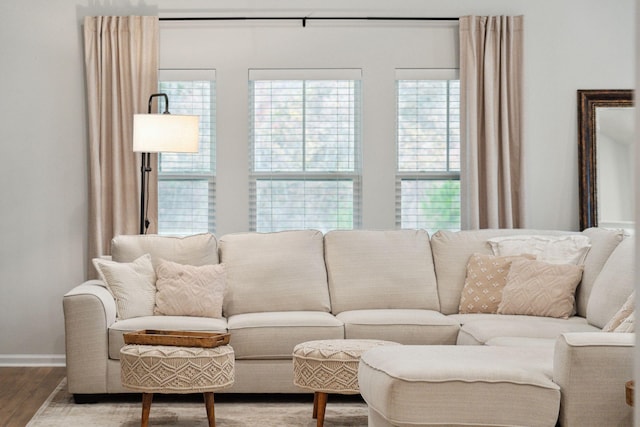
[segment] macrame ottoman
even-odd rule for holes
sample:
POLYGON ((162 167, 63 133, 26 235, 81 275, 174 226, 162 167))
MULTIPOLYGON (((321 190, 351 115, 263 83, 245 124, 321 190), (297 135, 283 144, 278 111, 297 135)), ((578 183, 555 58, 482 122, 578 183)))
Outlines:
POLYGON ((345 394, 359 394, 358 379, 358 367, 361 355, 366 351, 375 347, 398 344, 390 341, 359 339, 338 339, 334 340, 323 340, 309 341, 296 345, 293 351, 294 385, 314 391, 314 397, 313 418, 317 418, 317 427, 323 426, 327 397, 328 393, 345 394))
POLYGON ((213 392, 232 386, 234 382, 234 350, 227 345, 210 348, 149 345, 131 345, 123 346, 120 351, 121 373, 122 385, 127 389, 143 392, 142 426, 148 426, 149 414, 153 393, 203 393, 207 412, 209 426, 215 426, 214 403, 213 392))

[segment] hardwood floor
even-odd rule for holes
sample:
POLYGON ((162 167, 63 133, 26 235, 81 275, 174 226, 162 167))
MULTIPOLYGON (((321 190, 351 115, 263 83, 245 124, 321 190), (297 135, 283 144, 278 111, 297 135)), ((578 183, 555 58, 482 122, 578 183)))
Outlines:
POLYGON ((38 409, 64 377, 66 373, 66 367, 0 367, 0 426, 7 427, 24 427, 38 409))

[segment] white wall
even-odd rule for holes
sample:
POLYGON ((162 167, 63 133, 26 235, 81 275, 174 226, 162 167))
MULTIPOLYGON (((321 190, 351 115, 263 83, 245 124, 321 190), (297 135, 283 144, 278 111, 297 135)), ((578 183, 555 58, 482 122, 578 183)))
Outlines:
POLYGON ((400 2, 377 0, 306 0, 219 0, 214 9, 207 0, 148 0, 144 2, 93 0, 36 0, 28 2, 0 2, 0 228, 0 287, 0 364, 30 361, 46 363, 60 361, 65 349, 61 299, 63 294, 86 277, 87 207, 87 162, 81 22, 84 15, 139 14, 181 15, 246 14, 342 15, 455 16, 470 14, 525 14, 525 184, 528 227, 578 229, 576 90, 594 88, 631 88, 634 84, 634 0, 603 1, 599 0, 526 1, 522 0, 429 0, 407 0, 400 2))

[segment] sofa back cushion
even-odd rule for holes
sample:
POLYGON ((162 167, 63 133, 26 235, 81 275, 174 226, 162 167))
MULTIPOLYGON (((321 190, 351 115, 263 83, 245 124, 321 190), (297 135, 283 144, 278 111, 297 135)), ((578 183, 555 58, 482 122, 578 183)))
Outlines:
POLYGON ((332 311, 335 315, 344 311, 362 309, 425 309, 440 310, 435 274, 428 233, 423 230, 396 230, 386 231, 340 230, 328 232, 325 236, 325 258, 328 274, 332 311))
POLYGON ((153 265, 156 269, 161 259, 182 264, 198 266, 215 264, 219 262, 218 258, 217 239, 213 234, 204 233, 185 237, 180 237, 153 235, 120 235, 113 238, 111 244, 111 250, 112 260, 118 262, 130 262, 147 253, 151 255, 153 265))
POLYGON ((606 325, 623 305, 629 296, 633 292, 635 277, 634 238, 626 238, 613 251, 593 284, 587 306, 587 320, 591 325, 602 328, 606 325))
MULTIPOLYGON (((469 258, 473 253, 494 254, 488 240, 494 237, 525 235, 559 236, 580 233, 553 230, 509 229, 484 229, 454 232, 442 230, 433 235, 431 241, 440 298, 441 311, 445 314, 452 314, 457 313, 466 274, 466 266, 469 258)), ((581 232, 590 239, 591 247, 585 256, 583 274, 581 284, 576 293, 577 315, 586 316, 586 306, 593 283, 611 252, 622 239, 622 234, 616 231, 593 228, 581 232)))
POLYGON ((622 230, 610 230, 602 228, 591 228, 583 230, 582 234, 588 236, 591 242, 591 247, 585 260, 582 280, 576 292, 576 302, 577 314, 583 317, 587 317, 587 309, 594 284, 611 254, 623 240, 624 234, 622 230))
POLYGON ((330 308, 329 295, 323 253, 323 236, 321 232, 313 230, 302 230, 267 233, 242 233, 225 235, 220 238, 220 261, 225 264, 227 275, 227 293, 224 299, 223 311, 226 316, 237 314, 256 312, 311 310, 328 312, 330 308))

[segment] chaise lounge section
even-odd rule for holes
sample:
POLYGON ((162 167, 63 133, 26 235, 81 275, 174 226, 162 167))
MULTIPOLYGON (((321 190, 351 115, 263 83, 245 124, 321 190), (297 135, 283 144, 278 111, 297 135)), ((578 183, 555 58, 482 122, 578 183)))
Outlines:
POLYGON ((452 425, 514 426, 555 426, 560 404, 560 387, 552 379, 553 349, 544 347, 460 346, 403 346, 389 349, 373 349, 362 356, 358 377, 361 394, 369 406, 369 427, 452 425))

